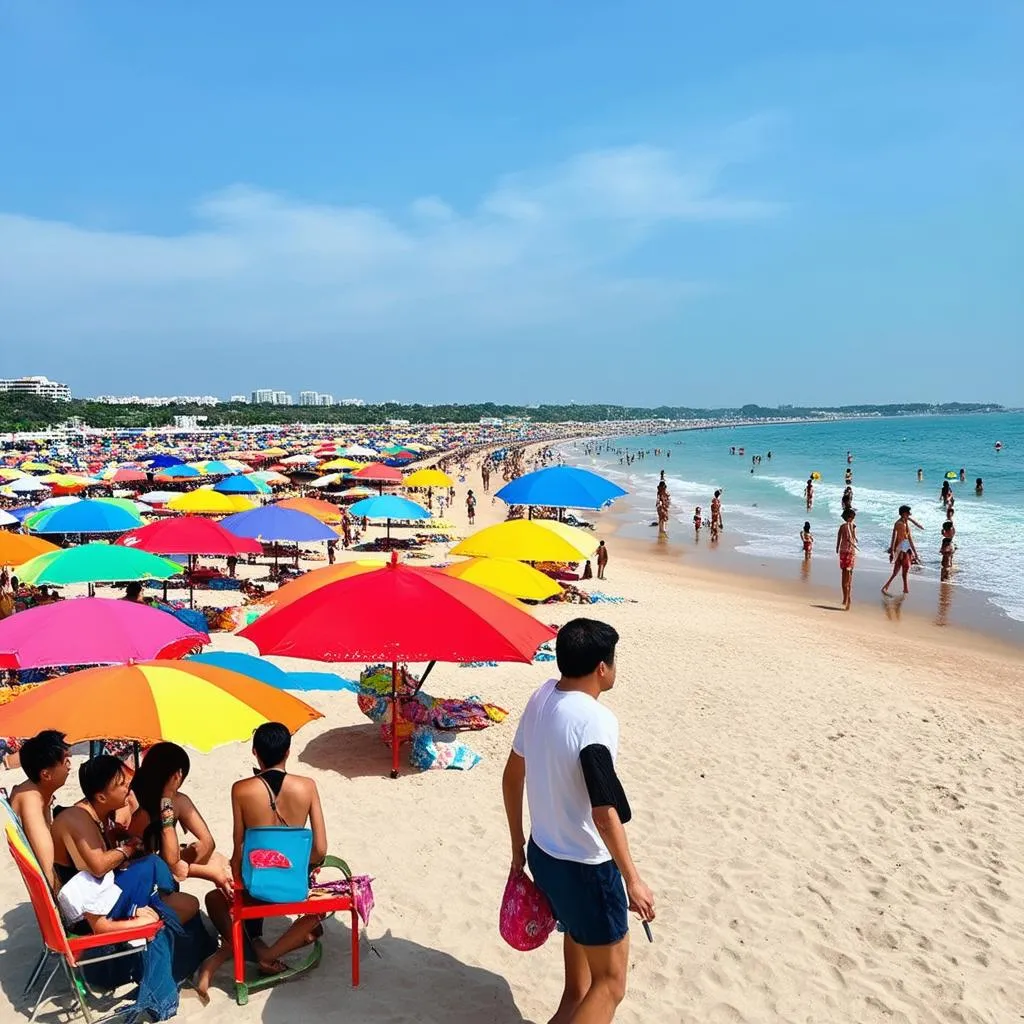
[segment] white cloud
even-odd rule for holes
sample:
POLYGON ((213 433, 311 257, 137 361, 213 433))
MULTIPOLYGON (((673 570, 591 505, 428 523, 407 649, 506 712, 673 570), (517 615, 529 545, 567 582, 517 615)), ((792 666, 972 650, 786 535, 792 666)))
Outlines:
MULTIPOLYGON (((572 335, 665 317, 698 283, 676 278, 670 261, 659 277, 635 277, 628 268, 631 254, 657 233, 688 222, 733 221, 773 216, 774 204, 726 195, 719 184, 721 167, 687 165, 670 152, 649 145, 583 153, 545 172, 507 176, 471 210, 460 213, 435 195, 414 200, 403 217, 367 207, 317 205, 240 184, 205 198, 194 209, 194 227, 173 236, 102 230, 0 212, 0 320, 6 337, 68 367, 67 374, 106 379, 123 357, 139 362, 138 343, 174 344, 176 351, 245 357, 259 373, 300 351, 312 360, 327 358, 345 340, 387 341, 396 354, 432 351, 461 352, 468 339, 572 335)), ((183 364, 170 358, 160 368, 172 383, 185 383, 183 364)))

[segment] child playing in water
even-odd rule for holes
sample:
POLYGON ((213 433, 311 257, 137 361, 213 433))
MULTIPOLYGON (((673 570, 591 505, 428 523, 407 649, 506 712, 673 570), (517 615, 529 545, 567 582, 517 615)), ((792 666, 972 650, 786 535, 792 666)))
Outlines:
POLYGON ((695 539, 699 537, 700 531, 703 524, 701 506, 696 506, 693 520, 695 531, 695 539))
POLYGON ((800 537, 802 544, 805 559, 809 559, 811 555, 814 541, 811 531, 811 525, 809 521, 806 521, 800 533, 800 537))

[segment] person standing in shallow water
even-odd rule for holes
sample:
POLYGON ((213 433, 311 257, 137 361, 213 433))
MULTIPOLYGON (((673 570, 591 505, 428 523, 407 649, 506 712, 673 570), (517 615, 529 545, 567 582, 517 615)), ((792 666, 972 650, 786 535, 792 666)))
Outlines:
POLYGON ((852 583, 857 547, 857 539, 855 521, 856 512, 853 508, 843 509, 842 517, 843 521, 839 528, 837 536, 836 547, 841 573, 841 583, 843 610, 849 610, 852 602, 852 583))

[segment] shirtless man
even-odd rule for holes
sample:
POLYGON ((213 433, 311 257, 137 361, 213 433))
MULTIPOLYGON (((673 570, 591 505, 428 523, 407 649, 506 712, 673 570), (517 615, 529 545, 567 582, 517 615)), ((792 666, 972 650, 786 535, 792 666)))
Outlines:
POLYGON ((843 605, 843 610, 849 610, 852 602, 852 582, 856 553, 858 547, 857 541, 855 521, 856 512, 853 508, 843 509, 842 516, 843 521, 837 533, 836 550, 839 560, 841 572, 841 582, 843 605))
MULTIPOLYGON (((105 754, 84 762, 79 769, 79 780, 84 796, 82 800, 60 812, 53 822, 53 869, 58 881, 64 884, 81 870, 99 878, 127 864, 140 848, 140 842, 134 838, 115 839, 116 814, 128 805, 129 776, 119 758, 105 754)), ((161 894, 167 906, 173 909, 183 924, 191 920, 199 910, 198 900, 189 894, 177 892, 161 894)), ((116 930, 118 923, 101 919, 88 921, 94 930, 116 930), (101 921, 105 927, 96 928, 101 921)), ((132 919, 140 922, 153 919, 155 913, 143 906, 132 919)))
POLYGON ((809 511, 813 506, 814 494, 814 489, 813 478, 809 477, 805 487, 804 495, 806 502, 806 507, 809 511))
MULTIPOLYGON (((321 802, 315 782, 311 779, 286 772, 286 763, 290 753, 291 736, 285 724, 271 722, 259 726, 254 733, 252 750, 258 764, 256 775, 236 782, 231 789, 233 832, 232 877, 241 880, 244 837, 248 828, 281 826, 308 827, 312 830, 311 869, 320 864, 327 854, 327 838, 321 802)), ((322 929, 317 915, 306 915, 298 919, 269 947, 262 939, 262 920, 246 922, 246 929, 262 973, 270 974, 280 973, 288 968, 280 958, 320 937, 322 929)), ((206 897, 207 910, 223 939, 221 948, 203 964, 197 977, 196 987, 201 997, 205 996, 216 970, 232 956, 230 911, 223 893, 214 889, 206 897)))
POLYGON ((921 529, 921 525, 911 518, 911 506, 904 505, 899 508, 899 516, 894 525, 888 552, 890 560, 893 564, 893 570, 891 576, 881 589, 882 594, 888 595, 888 588, 896 577, 902 572, 904 594, 909 594, 908 576, 911 565, 918 561, 918 556, 910 530, 910 523, 921 529))
POLYGON ((69 748, 61 731, 46 730, 25 741, 21 751, 21 765, 27 777, 27 781, 16 786, 11 792, 10 803, 19 820, 44 876, 54 892, 59 886, 54 869, 54 844, 51 830, 53 825, 52 808, 55 795, 66 783, 70 770, 69 748))

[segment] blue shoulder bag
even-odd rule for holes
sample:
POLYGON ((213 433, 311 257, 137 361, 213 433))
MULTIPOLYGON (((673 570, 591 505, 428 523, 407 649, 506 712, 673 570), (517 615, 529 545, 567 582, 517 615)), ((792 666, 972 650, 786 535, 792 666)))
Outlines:
POLYGON ((312 847, 312 832, 309 828, 288 826, 278 812, 274 793, 266 779, 258 776, 267 788, 271 808, 279 824, 275 826, 248 828, 245 833, 242 854, 242 881, 244 889, 251 897, 267 903, 289 903, 306 901, 309 894, 309 870, 312 847))

